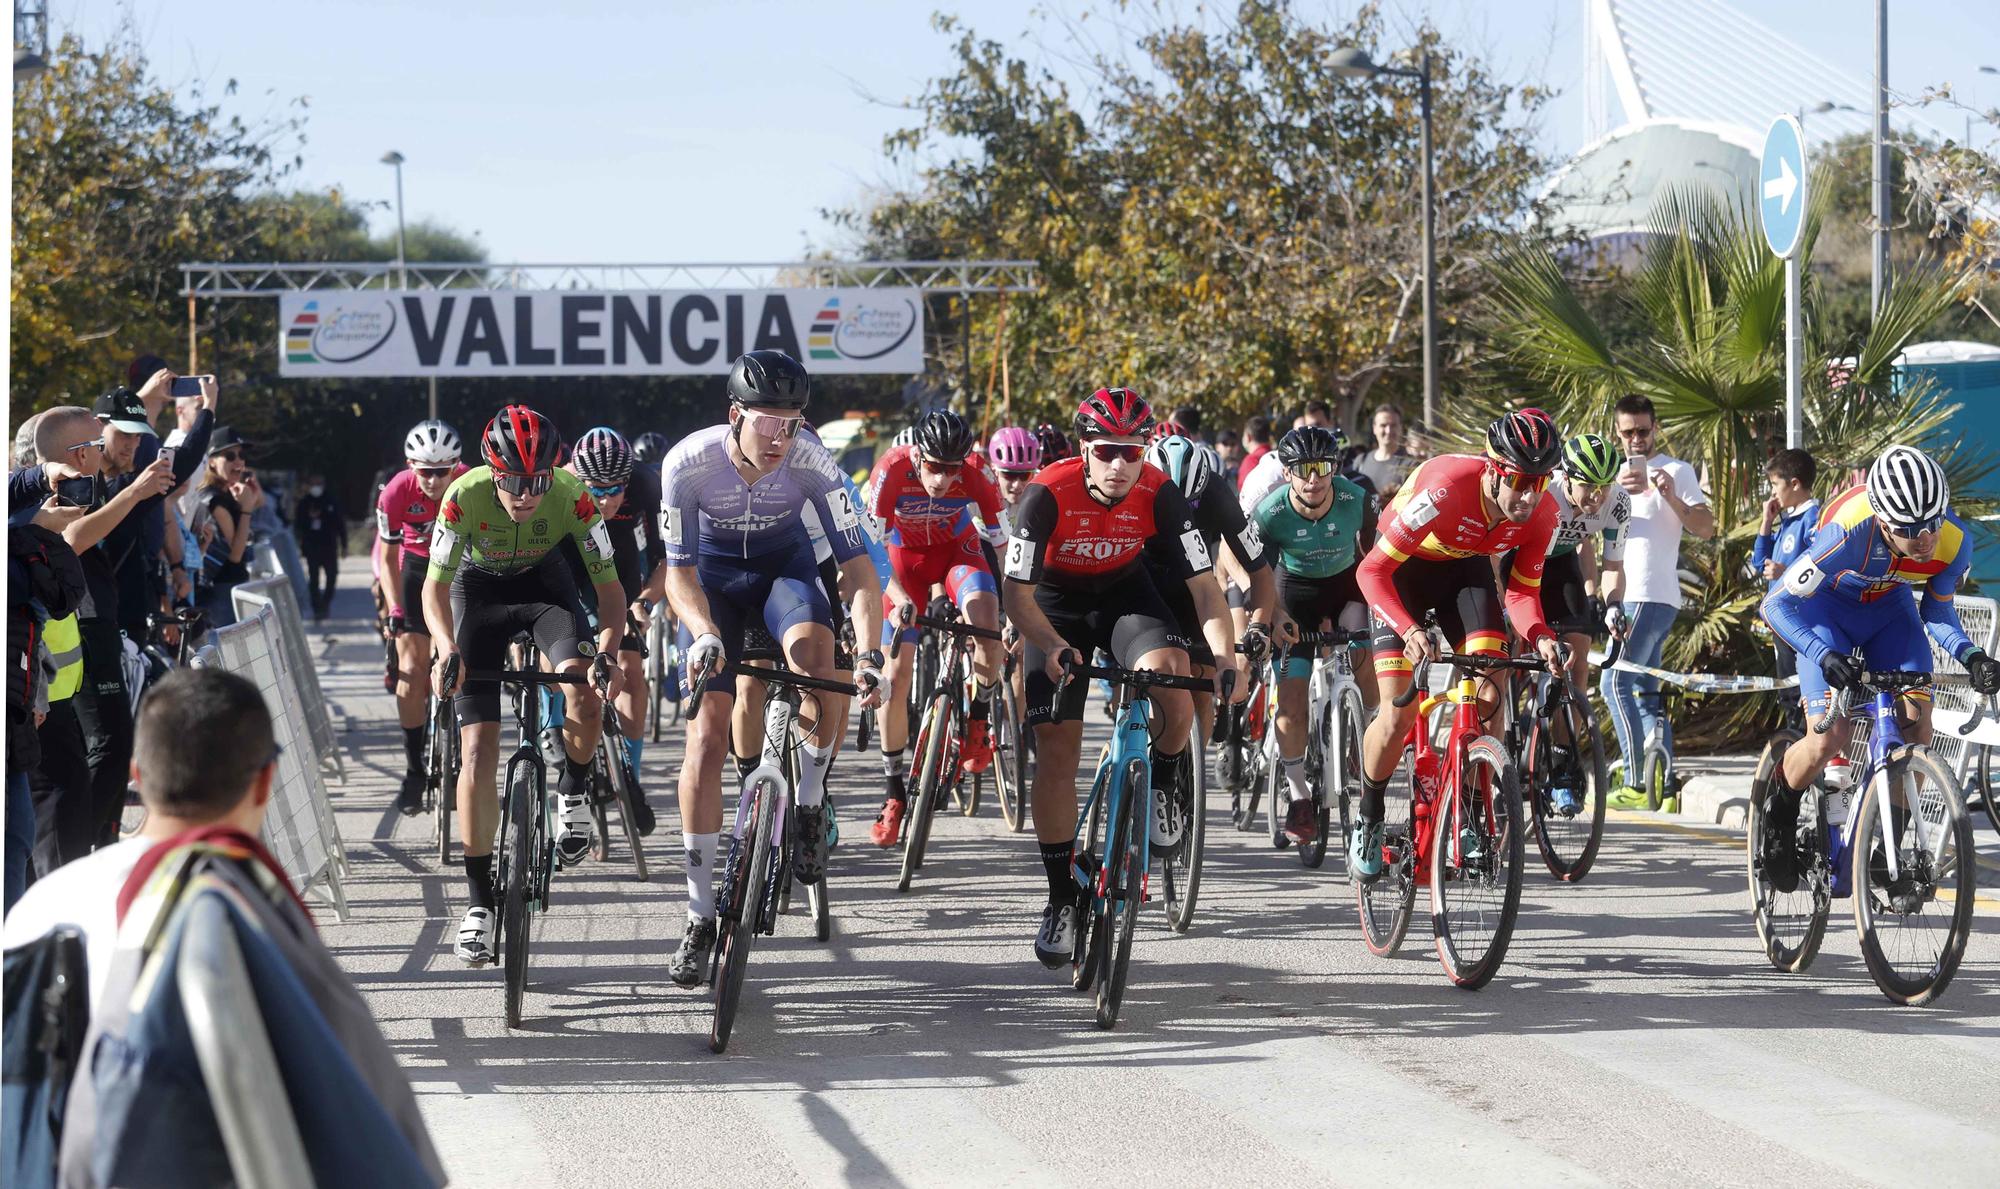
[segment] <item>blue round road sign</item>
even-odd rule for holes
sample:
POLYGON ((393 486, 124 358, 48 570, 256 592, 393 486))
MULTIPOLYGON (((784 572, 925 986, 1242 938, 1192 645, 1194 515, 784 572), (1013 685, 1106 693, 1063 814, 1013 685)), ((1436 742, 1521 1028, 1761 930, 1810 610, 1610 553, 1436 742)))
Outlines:
POLYGON ((1789 258, 1796 252, 1802 233, 1807 202, 1807 177, 1802 126, 1794 116, 1784 114, 1772 122, 1762 146, 1759 197, 1762 230, 1768 246, 1780 258, 1789 258))

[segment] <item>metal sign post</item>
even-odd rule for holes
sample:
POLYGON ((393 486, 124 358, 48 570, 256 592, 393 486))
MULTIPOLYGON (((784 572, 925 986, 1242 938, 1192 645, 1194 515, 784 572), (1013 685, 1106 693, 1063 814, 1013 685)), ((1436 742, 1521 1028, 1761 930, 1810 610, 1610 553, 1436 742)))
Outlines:
POLYGON ((1761 155, 1759 203, 1763 234, 1770 249, 1783 260, 1786 298, 1785 356, 1786 388, 1786 446, 1798 449, 1803 443, 1802 372, 1803 333, 1798 249, 1801 241, 1808 199, 1803 130, 1795 116, 1783 115, 1774 120, 1767 132, 1761 155))

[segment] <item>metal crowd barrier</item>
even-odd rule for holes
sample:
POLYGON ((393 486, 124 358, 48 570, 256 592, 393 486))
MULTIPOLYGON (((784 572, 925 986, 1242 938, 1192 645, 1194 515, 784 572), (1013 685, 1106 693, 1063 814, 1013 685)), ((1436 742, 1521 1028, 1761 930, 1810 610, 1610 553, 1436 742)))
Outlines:
POLYGON ((195 657, 196 666, 216 666, 248 678, 264 695, 280 750, 277 775, 263 833, 273 853, 304 894, 323 893, 343 922, 349 917, 342 882, 348 872, 345 852, 313 749, 298 673, 284 654, 279 608, 267 603, 233 625, 213 630, 210 644, 195 657))
POLYGON ((286 665, 291 670, 303 703, 314 755, 321 764, 330 763, 338 780, 345 782, 344 766, 326 699, 322 692, 299 608, 289 580, 281 574, 237 585, 231 592, 237 618, 244 618, 262 607, 271 607, 275 613, 286 665))
MULTIPOLYGON (((1964 667, 1933 643, 1932 649, 1936 682, 1933 688, 1932 739, 1928 748, 1963 784, 1982 745, 2000 747, 2000 723, 1984 723, 1969 736, 1961 736, 1957 731, 1972 716, 1980 700, 1971 690, 1964 667)), ((1962 596, 1953 600, 1963 627, 1973 642, 1990 655, 1996 652, 1996 639, 2000 637, 2000 604, 1991 598, 1962 596)), ((1871 724, 1865 715, 1858 715, 1845 754, 1856 766, 1866 761, 1871 724)))

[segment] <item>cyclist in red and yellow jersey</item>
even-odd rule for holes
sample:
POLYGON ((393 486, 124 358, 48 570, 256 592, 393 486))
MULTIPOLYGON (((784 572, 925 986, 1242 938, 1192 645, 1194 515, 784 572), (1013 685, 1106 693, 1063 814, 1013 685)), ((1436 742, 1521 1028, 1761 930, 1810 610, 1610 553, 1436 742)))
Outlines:
POLYGON ((1417 714, 1417 704, 1394 705, 1411 681, 1413 664, 1439 655, 1436 644, 1420 625, 1423 615, 1434 611, 1444 632, 1463 652, 1498 654, 1507 649, 1489 558, 1514 551, 1514 563, 1506 578, 1505 607, 1518 632, 1559 674, 1560 648, 1542 613, 1539 590, 1546 553, 1556 528, 1556 506, 1545 490, 1563 452, 1553 422, 1536 411, 1506 414, 1488 428, 1486 455, 1445 455, 1424 462, 1402 486, 1379 520, 1377 542, 1358 567, 1358 583, 1373 617, 1375 668, 1381 693, 1375 716, 1364 737, 1362 795, 1349 849, 1350 871, 1369 879, 1382 872, 1384 795, 1417 714))

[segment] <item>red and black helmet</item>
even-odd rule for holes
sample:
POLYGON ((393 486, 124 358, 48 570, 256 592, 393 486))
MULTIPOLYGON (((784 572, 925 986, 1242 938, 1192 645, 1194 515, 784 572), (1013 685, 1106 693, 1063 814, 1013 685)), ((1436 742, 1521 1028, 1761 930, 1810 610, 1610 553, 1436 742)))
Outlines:
POLYGON ((1508 413, 1490 424, 1487 434, 1488 457, 1507 468, 1524 475, 1543 475, 1552 472, 1562 459, 1562 445, 1552 420, 1538 410, 1508 413))
POLYGON ((561 442, 553 424, 541 414, 523 405, 509 405, 500 410, 489 424, 482 437, 482 453, 487 464, 498 474, 533 475, 552 471, 556 465, 561 442))
POLYGON ((1075 435, 1081 442, 1103 437, 1145 437, 1155 424, 1149 403, 1135 391, 1128 388, 1117 387, 1098 390, 1083 401, 1074 419, 1075 435))

